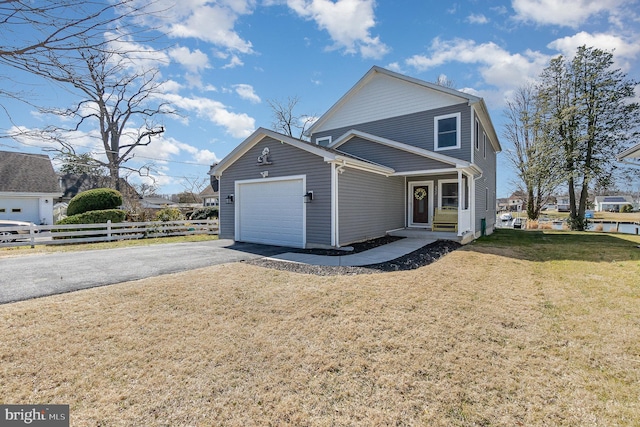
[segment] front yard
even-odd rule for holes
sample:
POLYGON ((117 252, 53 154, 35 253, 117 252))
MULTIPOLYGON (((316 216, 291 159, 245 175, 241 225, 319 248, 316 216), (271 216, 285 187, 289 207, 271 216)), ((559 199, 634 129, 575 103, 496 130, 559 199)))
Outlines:
POLYGON ((352 425, 499 426, 636 426, 640 424, 640 264, 640 237, 539 231, 500 230, 492 236, 449 254, 435 263, 413 271, 353 276, 316 276, 284 272, 243 264, 232 264, 0 306, 0 403, 70 403, 71 426, 244 426, 289 425, 335 426, 352 425))

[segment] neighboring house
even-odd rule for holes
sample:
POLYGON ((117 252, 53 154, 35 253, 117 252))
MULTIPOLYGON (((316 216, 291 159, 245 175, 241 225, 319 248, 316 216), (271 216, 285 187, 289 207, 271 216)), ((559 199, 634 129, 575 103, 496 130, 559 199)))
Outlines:
POLYGON ((622 207, 626 205, 630 205, 633 206, 633 196, 623 195, 621 196, 596 196, 594 203, 594 210, 597 212, 619 212, 622 207))
POLYGON ((637 166, 640 166, 640 144, 639 144, 619 154, 617 158, 621 162, 637 166))
POLYGON ((560 196, 556 196, 557 204, 556 202, 557 211, 560 212, 569 212, 570 210, 570 199, 568 195, 564 195, 560 196))
POLYGON ((441 207, 457 209, 457 223, 448 236, 466 242, 494 230, 496 198, 496 155, 501 148, 484 101, 475 96, 419 80, 377 67, 373 68, 310 128, 310 143, 262 128, 258 129, 209 171, 220 181, 220 237, 251 242, 297 247, 338 247, 384 235, 390 231, 401 229, 427 231, 432 229, 434 214, 441 207))
POLYGON ((149 209, 161 209, 169 207, 173 207, 178 208, 179 204, 168 199, 162 197, 156 196, 149 196, 141 199, 140 202, 142 208, 149 209))
POLYGON ((53 224, 53 210, 54 200, 61 196, 62 192, 58 184, 58 180, 48 155, 0 151, 0 219, 27 221, 37 224, 53 224))
POLYGON ((198 194, 202 199, 202 206, 206 207, 217 206, 219 205, 219 192, 214 191, 210 183, 203 191, 198 194))
MULTIPOLYGON (((84 174, 63 174, 59 176, 60 186, 62 190, 63 194, 58 201, 62 203, 67 203, 80 192, 98 188, 110 188, 110 178, 107 176, 103 176, 84 174)), ((136 200, 140 197, 134 188, 123 178, 119 178, 119 190, 123 197, 136 200)))
POLYGON ((525 203, 524 197, 517 193, 513 193, 512 196, 508 198, 508 203, 507 210, 513 212, 520 212, 524 209, 525 203))

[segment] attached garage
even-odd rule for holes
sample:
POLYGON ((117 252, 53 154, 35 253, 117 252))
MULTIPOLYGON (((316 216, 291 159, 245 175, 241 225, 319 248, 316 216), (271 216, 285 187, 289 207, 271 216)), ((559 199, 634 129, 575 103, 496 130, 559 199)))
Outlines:
POLYGON ((305 176, 293 176, 268 179, 235 181, 235 211, 236 221, 235 240, 239 241, 304 248, 306 243, 305 210, 304 198, 305 190, 305 176))

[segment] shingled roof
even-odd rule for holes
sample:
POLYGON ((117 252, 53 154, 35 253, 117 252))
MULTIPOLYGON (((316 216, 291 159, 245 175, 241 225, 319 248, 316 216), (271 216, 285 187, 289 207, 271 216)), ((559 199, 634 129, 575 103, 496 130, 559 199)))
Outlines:
POLYGON ((48 155, 0 151, 0 192, 41 193, 61 193, 57 177, 48 155))

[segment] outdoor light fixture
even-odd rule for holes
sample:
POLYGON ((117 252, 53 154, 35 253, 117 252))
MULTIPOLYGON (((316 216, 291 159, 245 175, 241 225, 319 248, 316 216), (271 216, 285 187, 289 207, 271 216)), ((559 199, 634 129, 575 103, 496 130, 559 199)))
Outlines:
POLYGON ((304 203, 308 203, 312 202, 313 198, 313 191, 309 191, 303 196, 304 198, 304 203))
POLYGON ((234 196, 235 195, 231 194, 226 197, 226 203, 229 204, 233 204, 234 202, 234 196))

